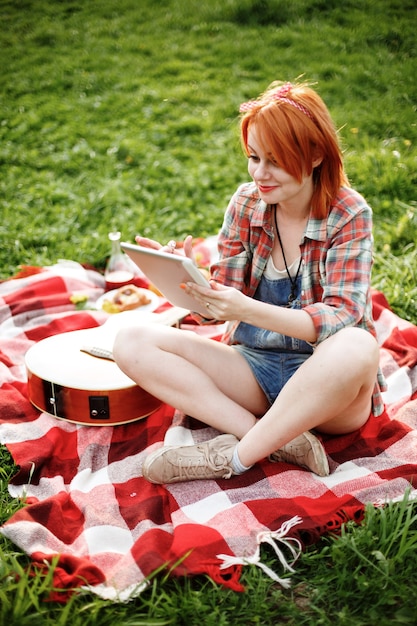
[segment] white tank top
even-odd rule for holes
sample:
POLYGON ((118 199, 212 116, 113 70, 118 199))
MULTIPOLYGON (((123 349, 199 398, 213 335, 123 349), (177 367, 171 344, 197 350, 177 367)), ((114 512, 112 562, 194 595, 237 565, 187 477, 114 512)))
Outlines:
MULTIPOLYGON (((268 259, 266 267, 264 271, 265 276, 270 280, 275 280, 283 278, 288 278, 287 269, 280 270, 275 267, 272 257, 272 254, 268 259)), ((300 256, 288 267, 288 271, 291 277, 295 277, 300 261, 300 256)))

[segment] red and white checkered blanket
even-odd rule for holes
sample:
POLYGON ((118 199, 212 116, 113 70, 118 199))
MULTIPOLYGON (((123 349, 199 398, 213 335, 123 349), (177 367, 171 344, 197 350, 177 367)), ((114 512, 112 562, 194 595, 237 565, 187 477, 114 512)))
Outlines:
MULTIPOLYGON (((94 300, 103 293, 104 281, 99 272, 60 264, 0 283, 0 441, 6 445, 20 469, 9 485, 10 496, 25 499, 25 505, 1 528, 1 532, 23 550, 39 568, 59 557, 55 572, 56 598, 64 598, 70 588, 86 587, 102 597, 123 601, 142 591, 147 577, 160 568, 170 568, 172 575, 206 574, 219 583, 241 591, 240 575, 243 564, 263 566, 261 544, 265 542, 282 549, 285 559, 291 558, 295 543, 284 546, 285 537, 298 539, 302 547, 316 541, 323 534, 339 528, 346 520, 361 520, 366 502, 377 505, 401 499, 409 489, 411 498, 417 498, 417 328, 392 313, 382 293, 374 293, 374 311, 380 345, 381 365, 390 386, 385 395, 387 410, 383 416, 370 420, 360 432, 326 439, 325 446, 330 458, 331 475, 323 479, 289 464, 262 462, 242 476, 220 481, 202 481, 166 486, 151 485, 141 475, 141 463, 148 453, 163 442, 202 441, 217 433, 201 424, 174 414, 172 407, 164 406, 145 420, 123 425, 98 427, 80 426, 39 412, 28 402, 24 354, 35 342, 57 333, 100 326, 107 318, 107 313, 95 310, 77 311, 69 298, 78 291, 94 300)), ((276 572, 265 570, 273 577, 283 572, 278 558, 276 572)))

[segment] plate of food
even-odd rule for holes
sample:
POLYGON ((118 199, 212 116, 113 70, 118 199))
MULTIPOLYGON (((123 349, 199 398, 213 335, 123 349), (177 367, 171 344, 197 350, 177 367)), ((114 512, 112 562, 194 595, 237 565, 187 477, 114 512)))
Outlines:
POLYGON ((152 312, 160 305, 160 298, 155 293, 148 289, 136 287, 134 284, 128 284, 116 289, 106 292, 96 301, 95 306, 98 310, 102 310, 111 314, 134 310, 140 312, 152 312))

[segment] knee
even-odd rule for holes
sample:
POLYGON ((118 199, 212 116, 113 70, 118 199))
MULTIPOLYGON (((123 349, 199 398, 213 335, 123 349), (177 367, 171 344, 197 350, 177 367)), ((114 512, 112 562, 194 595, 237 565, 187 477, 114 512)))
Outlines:
POLYGON ((368 358, 373 362, 379 359, 379 347, 376 338, 369 332, 361 328, 355 327, 349 327, 351 328, 346 328, 341 331, 342 335, 341 336, 344 343, 351 348, 359 358, 362 354, 364 358, 368 358))
POLYGON ((363 329, 356 327, 349 327, 341 330, 324 342, 323 344, 329 341, 329 345, 334 353, 342 357, 343 361, 346 365, 352 364, 357 373, 361 372, 372 376, 376 375, 379 364, 380 353, 377 341, 371 333, 363 329))
POLYGON ((134 358, 134 355, 138 353, 138 346, 143 345, 143 329, 140 325, 139 327, 126 327, 119 330, 115 338, 112 351, 114 360, 123 371, 131 363, 134 358))

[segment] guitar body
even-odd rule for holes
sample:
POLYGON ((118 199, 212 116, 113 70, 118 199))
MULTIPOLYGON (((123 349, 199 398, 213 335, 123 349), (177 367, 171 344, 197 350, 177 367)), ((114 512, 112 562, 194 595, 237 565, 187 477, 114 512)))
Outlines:
POLYGON ((137 385, 121 371, 114 361, 104 358, 98 358, 83 351, 85 346, 92 346, 111 351, 115 336, 120 327, 139 323, 156 322, 170 325, 179 319, 174 312, 170 312, 167 318, 165 314, 150 314, 142 318, 133 312, 125 312, 113 316, 102 326, 96 328, 67 332, 43 339, 31 347, 25 355, 25 361, 28 378, 28 398, 35 407, 58 418, 82 425, 96 426, 124 424, 145 418, 161 406, 162 402, 137 385))

